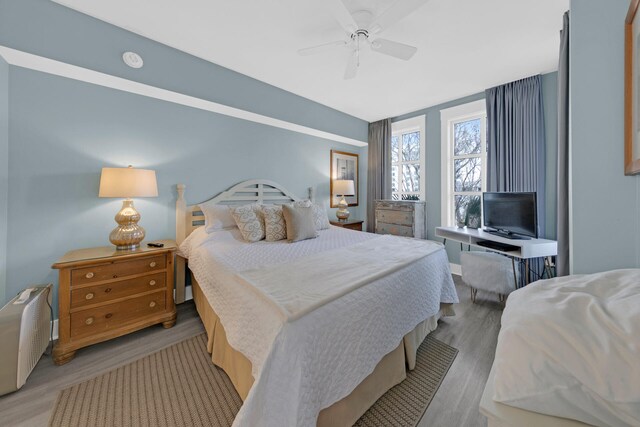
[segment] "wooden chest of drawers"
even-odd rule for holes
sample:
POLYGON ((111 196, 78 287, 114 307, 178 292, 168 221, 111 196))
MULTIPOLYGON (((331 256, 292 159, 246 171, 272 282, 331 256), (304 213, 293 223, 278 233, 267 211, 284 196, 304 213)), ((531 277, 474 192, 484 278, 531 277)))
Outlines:
POLYGON ((426 210, 424 201, 406 201, 384 200, 375 200, 375 232, 378 234, 388 234, 426 239, 426 210))
POLYGON ((362 220, 352 220, 340 221, 332 220, 331 219, 330 224, 339 227, 349 229, 357 231, 362 231, 362 225, 364 221, 362 220))
POLYGON ((168 328, 175 325, 176 311, 173 297, 175 241, 161 241, 166 245, 162 248, 149 248, 145 246, 133 251, 116 251, 114 247, 93 248, 69 252, 52 267, 59 270, 59 282, 58 293, 59 315, 58 327, 59 337, 53 353, 54 362, 59 365, 69 362, 74 356, 77 349, 113 338, 159 323, 168 328))

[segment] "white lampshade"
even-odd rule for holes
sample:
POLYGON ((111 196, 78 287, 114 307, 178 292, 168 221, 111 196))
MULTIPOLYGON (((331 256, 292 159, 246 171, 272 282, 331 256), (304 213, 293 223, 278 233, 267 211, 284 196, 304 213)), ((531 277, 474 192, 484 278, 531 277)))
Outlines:
POLYGON ((154 170, 136 169, 130 166, 127 168, 102 168, 99 191, 99 197, 116 197, 121 198, 144 197, 158 197, 156 175, 154 170))
POLYGON ((342 196, 353 196, 355 193, 354 180, 333 180, 333 191, 335 195, 342 196))

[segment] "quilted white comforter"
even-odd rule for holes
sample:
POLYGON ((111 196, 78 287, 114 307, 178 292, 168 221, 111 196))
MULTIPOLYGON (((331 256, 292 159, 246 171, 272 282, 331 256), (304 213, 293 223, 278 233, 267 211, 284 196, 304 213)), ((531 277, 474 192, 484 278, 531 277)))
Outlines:
MULTIPOLYGON (((237 229, 218 231, 208 235, 201 229, 194 232, 181 246, 181 253, 189 259, 189 266, 211 305, 218 315, 225 329, 229 343, 251 361, 254 384, 234 422, 234 426, 314 426, 320 410, 347 396, 375 367, 382 357, 397 347, 403 336, 424 320, 438 313, 441 303, 457 303, 458 299, 451 277, 446 253, 442 247, 432 253, 329 302, 295 320, 286 320, 277 309, 239 282, 241 273, 279 264, 283 264, 381 237, 376 235, 332 227, 321 231, 319 238, 293 243, 264 241, 250 244, 243 242, 237 229)), ((439 245, 426 241, 425 245, 439 245)))

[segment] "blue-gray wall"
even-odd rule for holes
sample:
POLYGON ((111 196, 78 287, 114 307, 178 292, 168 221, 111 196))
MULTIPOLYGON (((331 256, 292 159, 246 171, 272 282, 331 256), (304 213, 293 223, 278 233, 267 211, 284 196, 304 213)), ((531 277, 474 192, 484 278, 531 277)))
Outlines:
MULTIPOLYGON (((330 149, 338 149, 360 154, 360 206, 351 210, 354 217, 363 217, 366 200, 366 176, 367 150, 311 136, 14 66, 8 66, 8 98, 9 130, 8 155, 0 157, 8 163, 9 195, 7 221, 10 250, 6 255, 7 273, 6 297, 29 285, 57 281, 57 274, 49 268, 67 250, 108 244, 108 233, 115 225, 113 218, 122 201, 114 199, 98 199, 97 194, 100 171, 103 166, 125 166, 129 164, 157 170, 159 198, 135 200, 150 239, 175 237, 175 183, 186 183, 188 203, 200 202, 244 179, 265 178, 277 181, 299 196, 306 196, 308 187, 314 187, 318 201, 328 204, 330 149)), ((366 142, 368 127, 366 122, 138 36, 45 0, 22 0, 18 2, 0 1, 0 44, 80 66, 240 108, 366 142), (145 60, 145 67, 137 71, 125 67, 119 56, 126 50, 138 51, 145 60)), ((0 89, 4 80, 6 65, 0 68, 0 89)))
POLYGON ((570 62, 572 195, 572 264, 574 273, 586 273, 626 267, 640 267, 640 177, 626 177, 623 173, 624 103, 624 22, 629 4, 629 0, 571 0, 570 62))
MULTIPOLYGON (((441 130, 440 111, 445 109, 479 100, 485 97, 484 92, 452 101, 403 115, 392 119, 394 122, 421 115, 426 115, 426 177, 427 217, 428 239, 435 239, 435 228, 441 225, 441 166, 442 162, 441 149, 441 130)), ((546 237, 553 239, 556 235, 556 216, 555 212, 556 200, 556 168, 557 146, 557 73, 553 72, 542 76, 544 111, 546 131, 546 151, 547 155, 546 180, 546 237)), ((451 241, 447 246, 450 262, 459 264, 460 245, 451 241)))
POLYGON ((9 65, 0 57, 0 304, 5 300, 6 276, 7 222, 8 182, 8 166, 9 128, 8 124, 9 118, 9 65))

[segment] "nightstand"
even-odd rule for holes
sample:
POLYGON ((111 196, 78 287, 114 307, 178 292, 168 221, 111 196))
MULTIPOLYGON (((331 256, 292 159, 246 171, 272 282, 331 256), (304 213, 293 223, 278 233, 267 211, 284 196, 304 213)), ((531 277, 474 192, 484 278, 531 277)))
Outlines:
POLYGON ((358 231, 362 231, 362 228, 363 220, 349 220, 343 221, 335 220, 331 220, 330 223, 332 225, 344 228, 358 231))
POLYGON ((59 308, 58 333, 59 337, 53 352, 54 364, 61 365, 72 360, 77 349, 124 335, 161 322, 164 328, 171 328, 176 322, 176 310, 173 297, 174 279, 174 255, 177 244, 172 240, 161 240, 162 248, 147 247, 144 241, 137 250, 116 251, 114 246, 84 249, 68 252, 51 267, 59 270, 58 302, 59 308))

